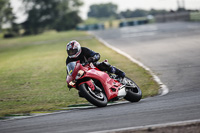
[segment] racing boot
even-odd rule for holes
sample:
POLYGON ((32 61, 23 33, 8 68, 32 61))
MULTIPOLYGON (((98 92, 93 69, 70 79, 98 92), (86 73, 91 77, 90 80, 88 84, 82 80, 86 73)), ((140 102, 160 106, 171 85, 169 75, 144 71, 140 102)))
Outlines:
POLYGON ((116 79, 120 82, 123 83, 124 77, 125 77, 125 73, 119 69, 113 66, 111 66, 111 72, 117 75, 116 79))
POLYGON ((125 76, 125 73, 119 69, 109 64, 108 61, 106 61, 99 63, 98 61, 96 64, 97 68, 98 68, 103 71, 108 71, 110 73, 116 74, 118 78, 122 78, 122 80, 125 76))
POLYGON ((118 68, 114 68, 117 70, 115 70, 115 74, 120 78, 124 78, 125 77, 125 73, 119 69, 118 68))

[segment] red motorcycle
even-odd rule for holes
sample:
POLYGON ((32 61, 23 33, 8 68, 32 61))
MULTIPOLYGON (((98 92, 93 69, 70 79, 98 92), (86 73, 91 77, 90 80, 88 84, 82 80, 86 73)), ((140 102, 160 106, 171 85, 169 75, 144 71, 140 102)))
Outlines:
POLYGON ((107 105, 108 101, 115 101, 123 98, 131 102, 139 102, 142 96, 142 93, 140 89, 136 84, 136 83, 127 77, 121 80, 116 78, 118 77, 114 74, 107 73, 103 71, 101 71, 97 68, 91 63, 85 63, 81 64, 80 61, 74 61, 76 62, 71 62, 67 65, 67 69, 68 75, 66 80, 69 87, 72 88, 76 88, 79 92, 79 96, 84 98, 88 101, 94 105, 98 107, 103 107, 107 105))

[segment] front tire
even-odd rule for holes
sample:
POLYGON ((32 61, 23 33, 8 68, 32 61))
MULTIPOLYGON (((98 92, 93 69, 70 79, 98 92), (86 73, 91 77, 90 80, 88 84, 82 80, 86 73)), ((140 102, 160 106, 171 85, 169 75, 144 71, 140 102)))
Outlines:
POLYGON ((108 102, 107 98, 103 92, 97 92, 93 91, 89 88, 87 84, 82 84, 79 86, 79 90, 81 94, 82 94, 85 99, 94 105, 98 107, 103 107, 107 106, 107 102, 108 102))
POLYGON ((141 100, 142 96, 142 92, 140 88, 138 87, 136 83, 129 78, 127 77, 126 76, 124 80, 126 81, 126 85, 127 93, 125 97, 123 98, 131 102, 137 102, 141 100))

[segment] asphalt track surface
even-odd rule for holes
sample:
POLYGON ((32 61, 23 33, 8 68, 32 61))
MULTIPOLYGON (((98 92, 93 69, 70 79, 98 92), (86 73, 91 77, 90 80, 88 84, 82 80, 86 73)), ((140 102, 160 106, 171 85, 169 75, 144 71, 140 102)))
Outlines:
POLYGON ((0 133, 33 133, 38 132, 47 133, 61 133, 72 132, 76 133, 81 132, 93 132, 111 130, 115 129, 135 127, 149 125, 183 121, 200 119, 200 50, 200 23, 177 22, 175 23, 153 24, 141 26, 98 31, 92 33, 101 38, 113 46, 125 52, 134 58, 140 61, 153 71, 169 89, 169 93, 163 96, 159 96, 143 99, 137 103, 127 103, 109 106, 102 108, 79 109, 55 113, 41 116, 12 120, 0 121, 0 133))

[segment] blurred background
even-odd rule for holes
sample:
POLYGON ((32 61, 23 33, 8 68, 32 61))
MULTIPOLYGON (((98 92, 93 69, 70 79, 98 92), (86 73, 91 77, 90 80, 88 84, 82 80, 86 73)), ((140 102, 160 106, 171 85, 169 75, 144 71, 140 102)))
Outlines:
POLYGON ((111 28, 116 28, 120 27, 129 26, 141 25, 151 23, 159 23, 175 21, 200 21, 200 1, 198 0, 134 0, 94 0, 96 1, 88 0, 41 0, 43 1, 35 0, 0 0, 0 38, 9 38, 19 36, 29 35, 34 34, 38 34, 49 30, 64 31, 73 29, 80 30, 95 30, 111 28))

